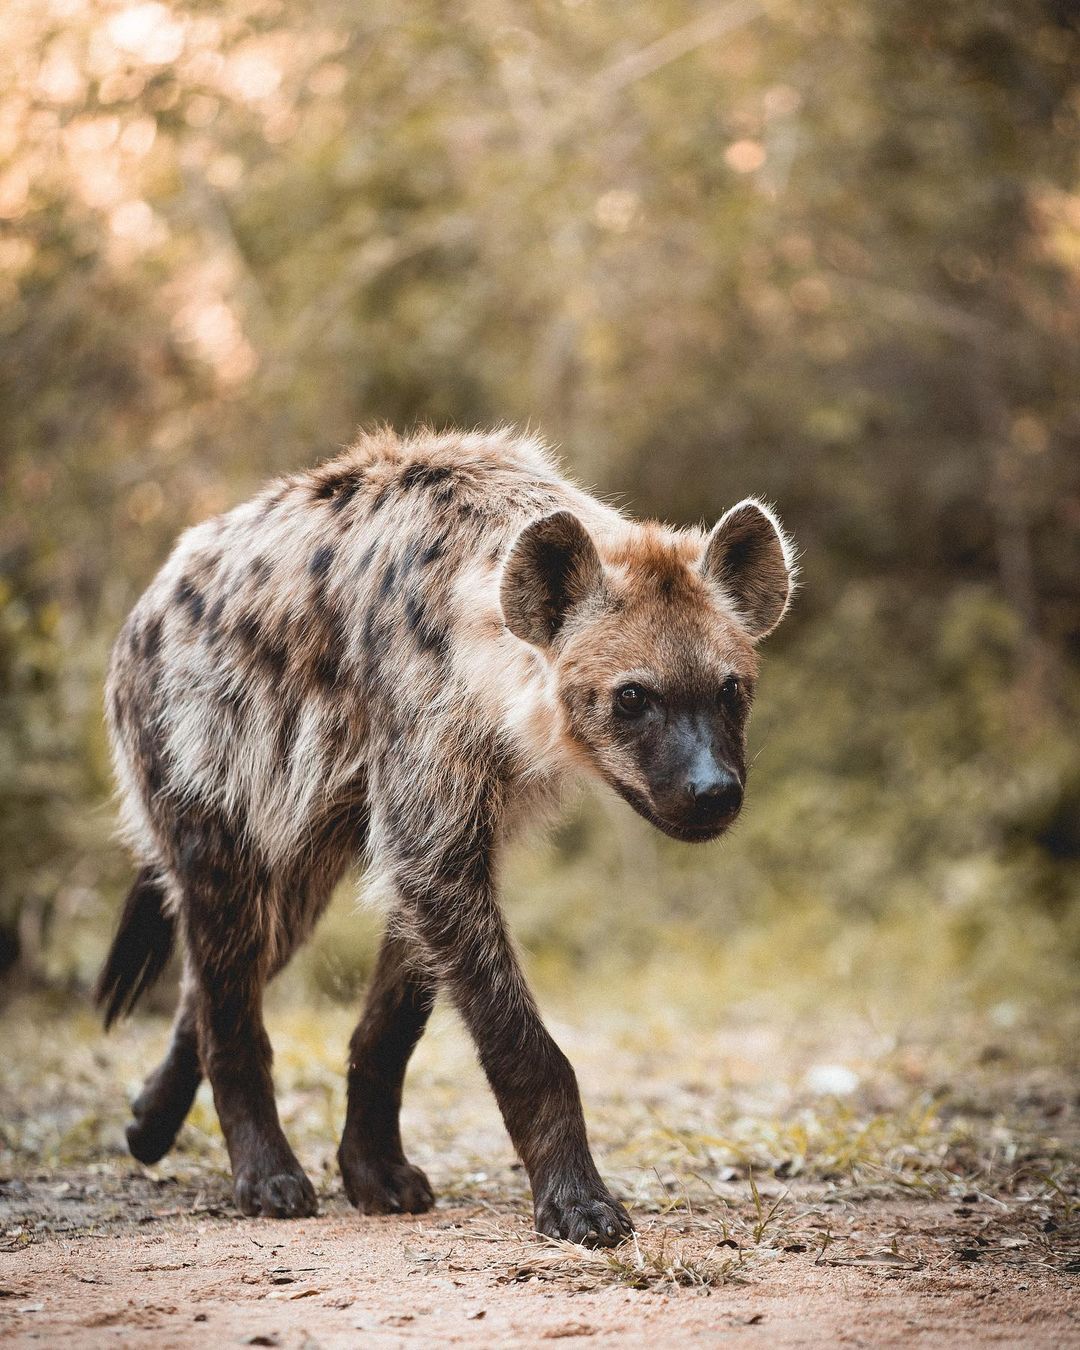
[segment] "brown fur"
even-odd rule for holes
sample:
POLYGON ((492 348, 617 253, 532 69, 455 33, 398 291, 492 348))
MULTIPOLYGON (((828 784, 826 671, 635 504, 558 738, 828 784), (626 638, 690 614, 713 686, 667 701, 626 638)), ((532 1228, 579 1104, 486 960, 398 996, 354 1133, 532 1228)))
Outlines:
POLYGON ((339 1157, 349 1198, 364 1212, 425 1209, 433 1202, 425 1177, 405 1161, 397 1121, 404 1070, 442 983, 463 1015, 532 1183, 538 1229, 580 1241, 615 1242, 629 1231, 629 1220, 592 1165, 573 1071, 544 1028, 502 923, 494 878, 501 846, 516 826, 550 800, 567 773, 583 768, 603 778, 655 824, 680 838, 714 837, 742 801, 744 728, 757 665, 754 644, 780 617, 790 595, 791 552, 772 517, 755 502, 734 507, 711 535, 632 523, 567 482, 540 443, 505 432, 397 437, 384 429, 322 467, 278 481, 241 508, 189 531, 130 616, 114 648, 106 702, 128 839, 143 868, 99 986, 110 1017, 130 1006, 180 934, 187 972, 171 1050, 136 1102, 128 1139, 136 1156, 151 1162, 169 1149, 203 1072, 210 1077, 244 1213, 314 1213, 315 1196, 278 1123, 261 1009, 263 987, 309 933, 348 863, 364 859, 390 910, 390 926, 350 1057, 348 1114, 339 1157))

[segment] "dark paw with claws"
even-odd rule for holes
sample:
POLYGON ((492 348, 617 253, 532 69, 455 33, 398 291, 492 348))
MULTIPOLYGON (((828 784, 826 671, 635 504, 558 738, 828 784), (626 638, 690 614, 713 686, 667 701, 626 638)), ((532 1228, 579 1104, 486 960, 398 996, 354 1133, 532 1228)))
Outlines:
POLYGON ((422 1213, 431 1209, 434 1203, 434 1196, 424 1172, 403 1160, 397 1161, 382 1159, 348 1159, 342 1156, 339 1159, 347 1197, 361 1214, 422 1213))
POLYGON ((535 1203, 535 1225, 538 1232, 549 1237, 562 1239, 589 1247, 616 1246, 632 1234, 633 1226, 624 1207, 602 1188, 565 1182, 540 1195, 535 1203))
POLYGON ((234 1193, 237 1205, 244 1215, 283 1218, 310 1217, 317 1213, 317 1201, 311 1182, 297 1165, 295 1170, 282 1170, 266 1175, 254 1175, 249 1171, 239 1170, 235 1178, 234 1193))

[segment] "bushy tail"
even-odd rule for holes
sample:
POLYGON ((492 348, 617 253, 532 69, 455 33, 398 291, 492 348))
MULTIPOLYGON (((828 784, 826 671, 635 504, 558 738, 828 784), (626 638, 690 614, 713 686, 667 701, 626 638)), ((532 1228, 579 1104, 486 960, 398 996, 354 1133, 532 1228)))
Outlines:
POLYGON ((165 909, 165 891, 153 868, 147 867, 140 871, 126 899, 117 931, 94 991, 94 1003, 104 1010, 105 1027, 109 1028, 115 1020, 130 1013, 140 998, 157 980, 168 961, 174 942, 174 919, 165 909))

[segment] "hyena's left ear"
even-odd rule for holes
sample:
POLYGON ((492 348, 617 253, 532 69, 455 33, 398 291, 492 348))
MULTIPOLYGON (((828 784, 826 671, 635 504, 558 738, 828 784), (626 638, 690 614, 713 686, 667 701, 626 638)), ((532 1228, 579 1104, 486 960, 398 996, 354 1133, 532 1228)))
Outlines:
POLYGON ((701 569, 706 578, 718 586, 734 606, 744 629, 756 641, 774 629, 785 613, 792 594, 795 572, 794 549, 778 520, 768 508, 754 499, 746 499, 729 509, 709 534, 701 569))
POLYGON ((587 598, 602 582, 602 566, 594 543, 579 519, 570 511, 559 511, 528 523, 514 542, 503 569, 500 597, 506 627, 517 637, 541 648, 549 646, 555 639, 573 607, 587 598))

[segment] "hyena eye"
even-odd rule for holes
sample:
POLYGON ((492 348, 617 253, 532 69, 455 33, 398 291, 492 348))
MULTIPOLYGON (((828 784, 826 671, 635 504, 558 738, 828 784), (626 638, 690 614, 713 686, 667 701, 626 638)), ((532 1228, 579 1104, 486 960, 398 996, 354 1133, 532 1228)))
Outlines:
POLYGON ((719 698, 722 705, 728 708, 734 707, 738 702, 741 691, 741 684, 739 678, 733 675, 726 678, 721 685, 719 698))
POLYGON ((616 694, 616 705, 619 712, 628 717, 637 717, 642 715, 649 706, 649 697, 645 689, 640 684, 632 683, 620 688, 616 694))

